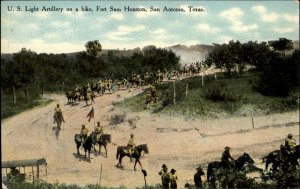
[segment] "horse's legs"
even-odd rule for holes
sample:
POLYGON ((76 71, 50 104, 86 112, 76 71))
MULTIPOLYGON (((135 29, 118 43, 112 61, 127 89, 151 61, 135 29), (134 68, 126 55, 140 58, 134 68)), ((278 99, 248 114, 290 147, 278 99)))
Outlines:
POLYGON ((103 146, 99 143, 98 142, 99 148, 99 154, 101 154, 101 146, 103 146))
POLYGON ((105 152, 106 156, 106 158, 108 158, 106 145, 104 145, 105 152))
POLYGON ((79 149, 80 145, 77 145, 77 155, 80 155, 79 149))
POLYGON ((142 170, 143 170, 141 162, 140 162, 139 158, 136 158, 135 164, 134 167, 135 172, 136 170, 136 163, 138 162, 142 170))

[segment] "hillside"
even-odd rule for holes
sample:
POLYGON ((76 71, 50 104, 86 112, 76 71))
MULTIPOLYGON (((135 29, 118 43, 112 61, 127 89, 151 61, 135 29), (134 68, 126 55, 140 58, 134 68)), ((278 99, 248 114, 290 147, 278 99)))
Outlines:
MULTIPOLYGON (((208 163, 220 159, 225 145, 232 147, 232 158, 238 158, 243 152, 247 152, 255 160, 255 164, 263 169, 264 165, 261 162, 261 158, 272 150, 278 149, 288 133, 294 133, 296 139, 299 128, 299 111, 253 116, 254 128, 252 124, 251 117, 247 116, 215 119, 205 119, 201 118, 187 119, 181 116, 168 116, 160 114, 152 114, 151 111, 134 112, 127 108, 116 107, 117 103, 142 93, 143 89, 133 89, 129 90, 121 90, 114 93, 96 97, 94 106, 95 112, 95 121, 99 121, 106 127, 104 132, 112 135, 112 143, 108 145, 108 158, 97 152, 92 152, 90 161, 81 156, 77 156, 74 139, 74 135, 80 132, 81 125, 85 123, 90 131, 94 130, 94 119, 89 123, 86 116, 93 106, 86 106, 83 101, 73 106, 67 103, 67 99, 60 95, 44 95, 56 101, 44 107, 39 107, 22 113, 2 121, 1 129, 2 161, 39 158, 44 157, 48 164, 48 175, 46 180, 53 183, 57 182, 71 184, 85 185, 98 183, 101 167, 103 168, 102 179, 102 186, 126 186, 130 188, 143 186, 144 182, 141 168, 137 165, 137 171, 133 170, 133 164, 126 157, 123 161, 124 169, 117 168, 116 151, 118 145, 126 145, 129 139, 130 133, 134 133, 136 144, 147 144, 150 152, 141 159, 143 169, 147 170, 147 184, 152 185, 160 183, 159 172, 163 163, 167 164, 170 168, 176 168, 179 179, 178 184, 181 189, 186 182, 192 182, 196 167, 201 164, 205 171, 208 163), (62 130, 57 132, 53 119, 54 108, 57 102, 61 104, 66 122, 62 126, 62 130)), ((27 169, 27 174, 31 175, 31 169, 27 169)), ((83 155, 83 149, 79 150, 83 155)), ((45 172, 41 172, 44 177, 45 172)))

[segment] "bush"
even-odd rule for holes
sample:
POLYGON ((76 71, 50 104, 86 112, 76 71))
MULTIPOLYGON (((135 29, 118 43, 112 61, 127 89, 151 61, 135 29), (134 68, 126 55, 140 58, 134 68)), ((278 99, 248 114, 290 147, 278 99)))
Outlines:
POLYGON ((125 120, 126 114, 124 113, 122 114, 118 114, 111 116, 110 121, 109 125, 110 124, 111 125, 115 125, 123 123, 125 120))
POLYGON ((235 94, 231 91, 230 91, 225 82, 214 82, 209 85, 208 86, 205 91, 204 96, 208 99, 215 101, 234 102, 239 100, 239 95, 235 94))

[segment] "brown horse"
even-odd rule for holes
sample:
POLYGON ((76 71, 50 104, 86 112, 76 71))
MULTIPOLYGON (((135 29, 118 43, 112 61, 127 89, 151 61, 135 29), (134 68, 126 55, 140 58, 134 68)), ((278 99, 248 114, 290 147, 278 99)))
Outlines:
MULTIPOLYGON (((143 170, 140 160, 142 151, 144 151, 147 155, 149 152, 147 144, 141 144, 143 145, 139 145, 134 148, 134 153, 130 156, 135 159, 134 169, 136 172, 136 165, 138 162, 142 170, 143 170)), ((124 146, 119 146, 117 149, 117 151, 116 158, 120 160, 119 161, 117 165, 115 166, 119 167, 123 167, 122 164, 122 160, 124 156, 130 157, 129 153, 125 151, 128 148, 124 146)))

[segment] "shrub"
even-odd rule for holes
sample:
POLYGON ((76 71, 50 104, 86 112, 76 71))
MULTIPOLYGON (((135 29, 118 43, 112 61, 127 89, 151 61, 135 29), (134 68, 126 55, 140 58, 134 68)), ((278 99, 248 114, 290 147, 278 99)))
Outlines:
POLYGON ((225 102, 229 101, 231 102, 238 101, 240 97, 236 94, 231 91, 230 90, 225 82, 213 82, 207 87, 204 93, 204 96, 208 99, 215 101, 225 101, 225 102))
POLYGON ((110 121, 110 125, 115 125, 123 123, 125 120, 126 114, 124 113, 122 114, 118 114, 111 116, 110 121))

